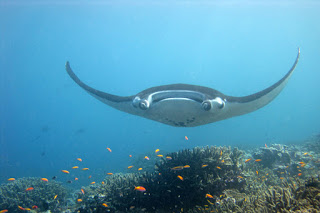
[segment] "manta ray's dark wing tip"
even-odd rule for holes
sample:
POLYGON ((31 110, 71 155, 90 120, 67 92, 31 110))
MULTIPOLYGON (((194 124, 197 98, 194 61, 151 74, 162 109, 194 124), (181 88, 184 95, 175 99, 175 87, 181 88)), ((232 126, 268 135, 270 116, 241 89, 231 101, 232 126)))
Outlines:
POLYGON ((81 86, 84 86, 81 84, 83 84, 82 82, 75 74, 72 70, 70 66, 70 64, 68 60, 65 65, 66 70, 69 75, 75 82, 81 86))
POLYGON ((283 79, 284 79, 291 75, 291 74, 297 65, 300 57, 300 49, 298 46, 298 53, 296 59, 294 63, 289 71, 286 76, 283 77, 283 79))
POLYGON ((301 53, 300 48, 299 46, 298 48, 298 52, 296 60, 296 64, 297 62, 298 61, 300 57, 300 51, 301 53))
POLYGON ((68 69, 72 69, 70 68, 70 64, 69 61, 66 61, 65 67, 68 72, 68 69))

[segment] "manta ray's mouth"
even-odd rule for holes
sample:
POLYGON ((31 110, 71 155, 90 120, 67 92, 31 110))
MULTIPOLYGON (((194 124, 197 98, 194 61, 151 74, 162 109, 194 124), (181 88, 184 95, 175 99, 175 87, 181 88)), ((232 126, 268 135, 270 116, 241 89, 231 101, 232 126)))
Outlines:
POLYGON ((202 93, 197 91, 185 90, 164 90, 166 91, 161 91, 149 94, 149 95, 143 98, 141 98, 138 96, 135 97, 132 103, 134 107, 141 108, 139 109, 145 110, 149 109, 151 106, 164 101, 171 101, 173 104, 180 100, 184 100, 186 104, 192 102, 199 104, 199 107, 203 109, 204 111, 208 111, 212 109, 213 106, 218 104, 218 106, 217 107, 221 109, 224 105, 224 101, 223 101, 218 97, 212 100, 208 99, 208 96, 202 93))
POLYGON ((202 110, 207 111, 211 110, 213 107, 221 109, 224 107, 225 103, 220 97, 217 97, 213 99, 209 99, 208 95, 206 95, 200 92, 188 90, 170 90, 166 91, 162 91, 156 92, 151 94, 145 98, 141 99, 141 98, 137 96, 133 101, 133 105, 140 108, 140 109, 145 110, 149 109, 151 105, 154 105, 160 102, 167 101, 165 102, 171 101, 173 104, 180 100, 181 101, 183 100, 186 104, 191 103, 197 103, 202 110))
POLYGON ((152 102, 152 103, 156 103, 166 99, 187 99, 195 101, 201 104, 206 98, 206 97, 207 96, 202 93, 193 91, 183 90, 172 90, 168 91, 162 91, 150 94, 148 98, 146 99, 150 100, 151 98, 152 102))

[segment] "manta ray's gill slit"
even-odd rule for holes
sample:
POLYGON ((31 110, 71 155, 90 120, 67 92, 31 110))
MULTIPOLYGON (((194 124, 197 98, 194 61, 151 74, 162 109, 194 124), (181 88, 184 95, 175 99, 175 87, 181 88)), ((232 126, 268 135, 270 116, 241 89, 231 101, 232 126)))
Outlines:
POLYGON ((170 123, 172 125, 181 127, 185 127, 189 126, 189 124, 193 123, 195 121, 195 117, 191 117, 193 118, 186 118, 186 121, 174 121, 168 118, 163 119, 165 120, 165 123, 170 123))

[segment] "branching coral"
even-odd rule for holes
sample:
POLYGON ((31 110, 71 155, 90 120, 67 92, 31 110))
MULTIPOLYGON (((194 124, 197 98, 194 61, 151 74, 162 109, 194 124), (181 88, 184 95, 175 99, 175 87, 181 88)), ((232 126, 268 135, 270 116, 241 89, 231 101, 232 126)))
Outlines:
POLYGON ((286 213, 293 212, 320 212, 320 180, 312 178, 306 181, 302 181, 298 179, 291 179, 289 182, 285 181, 281 184, 283 186, 271 186, 266 190, 259 190, 253 195, 249 190, 247 194, 240 193, 235 190, 228 190, 224 191, 225 197, 221 198, 220 202, 205 208, 200 207, 194 208, 192 212, 239 212, 251 212, 249 213, 258 212, 282 212, 286 213))

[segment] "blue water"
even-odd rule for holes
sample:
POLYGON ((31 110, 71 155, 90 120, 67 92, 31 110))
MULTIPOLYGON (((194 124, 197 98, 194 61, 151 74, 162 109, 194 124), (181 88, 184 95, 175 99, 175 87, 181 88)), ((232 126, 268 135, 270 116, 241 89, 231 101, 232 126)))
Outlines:
POLYGON ((106 172, 123 172, 133 161, 127 155, 139 156, 157 149, 169 151, 208 145, 245 145, 302 141, 320 132, 320 98, 319 69, 320 47, 319 2, 311 1, 277 3, 278 1, 195 1, 34 1, 0 0, 0 7, 0 147, 0 182, 6 182, 9 177, 51 177, 55 175, 63 182, 78 176, 81 184, 87 184, 93 181, 101 181, 106 172), (176 128, 118 111, 94 99, 72 81, 65 71, 65 63, 68 59, 74 71, 83 81, 93 87, 106 92, 125 96, 135 94, 149 87, 175 83, 186 83, 210 87, 232 96, 248 95, 266 88, 284 76, 294 62, 299 46, 301 50, 301 57, 295 72, 284 90, 272 103, 253 113, 194 128, 176 128), (72 171, 71 166, 90 167, 89 171, 72 171), (69 176, 61 173, 61 169, 71 170, 69 176), (80 156, 84 162, 75 161, 80 156), (110 146, 112 154, 105 148, 110 146), (189 140, 185 141, 184 136, 188 136, 189 140))

